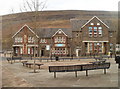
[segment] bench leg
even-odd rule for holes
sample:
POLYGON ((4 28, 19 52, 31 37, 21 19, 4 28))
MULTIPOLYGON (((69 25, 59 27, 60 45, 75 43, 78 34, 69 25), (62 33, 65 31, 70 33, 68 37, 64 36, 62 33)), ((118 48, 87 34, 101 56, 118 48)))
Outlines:
POLYGON ((86 70, 86 76, 88 76, 88 70, 86 70))
POLYGON ((29 65, 29 68, 31 68, 31 65, 29 65))
POLYGON ((54 78, 56 78, 56 72, 54 72, 54 78))
POLYGON ((106 74, 106 69, 104 69, 104 74, 106 74))
POLYGON ((77 77, 77 71, 75 71, 75 77, 77 77))
POLYGON ((40 65, 39 68, 40 70, 40 65))

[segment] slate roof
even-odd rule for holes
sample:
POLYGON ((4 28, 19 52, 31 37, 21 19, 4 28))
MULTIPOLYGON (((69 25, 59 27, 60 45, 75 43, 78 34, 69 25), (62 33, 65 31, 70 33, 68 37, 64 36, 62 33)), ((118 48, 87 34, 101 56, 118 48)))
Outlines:
POLYGON ((37 35, 41 38, 50 38, 60 29, 70 38, 72 37, 72 29, 71 28, 38 28, 40 29, 36 29, 36 31, 35 31, 37 35))
MULTIPOLYGON (((89 21, 89 19, 87 20, 73 19, 71 19, 70 22, 71 22, 71 26, 73 31, 80 31, 82 26, 89 21)), ((104 22, 108 27, 109 25, 109 31, 115 31, 114 27, 115 29, 115 27, 112 22, 111 20, 102 20, 102 22, 104 22)))
POLYGON ((70 22, 71 22, 71 26, 73 31, 80 31, 80 28, 89 20, 85 20, 75 19, 71 19, 70 22))

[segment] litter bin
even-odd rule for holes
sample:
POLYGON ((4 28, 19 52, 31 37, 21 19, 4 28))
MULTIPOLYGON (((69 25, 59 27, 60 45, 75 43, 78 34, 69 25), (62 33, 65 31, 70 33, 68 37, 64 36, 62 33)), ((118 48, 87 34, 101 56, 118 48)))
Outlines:
POLYGON ((59 59, 59 57, 57 55, 55 59, 56 59, 57 62, 59 59))
POLYGON ((115 56, 115 60, 118 65, 119 63, 119 66, 118 66, 120 69, 120 56, 115 56))

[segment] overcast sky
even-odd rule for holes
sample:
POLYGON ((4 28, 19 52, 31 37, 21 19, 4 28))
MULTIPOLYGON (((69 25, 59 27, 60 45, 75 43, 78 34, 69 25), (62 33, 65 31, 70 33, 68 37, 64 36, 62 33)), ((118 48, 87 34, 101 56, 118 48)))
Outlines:
MULTIPOLYGON (((97 10, 112 11, 117 11, 118 9, 118 3, 120 0, 47 0, 46 8, 43 10, 97 10)), ((15 9, 14 10, 14 12, 20 12, 20 7, 23 3, 24 0, 0 0, 0 15, 4 15, 12 13, 11 12, 11 8, 15 9)))

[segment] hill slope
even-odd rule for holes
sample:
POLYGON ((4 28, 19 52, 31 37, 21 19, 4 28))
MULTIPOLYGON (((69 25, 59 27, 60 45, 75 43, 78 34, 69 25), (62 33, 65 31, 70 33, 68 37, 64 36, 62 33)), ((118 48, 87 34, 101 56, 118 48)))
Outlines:
MULTIPOLYGON (((101 19, 111 20, 114 24, 112 25, 116 28, 113 29, 117 29, 117 12, 111 11, 89 11, 73 10, 66 10, 62 11, 47 11, 39 12, 38 15, 37 20, 36 24, 37 22, 37 27, 55 28, 69 28, 71 27, 70 20, 71 19, 75 18, 79 19, 83 20, 81 19, 86 19, 88 20, 94 16, 98 16, 101 19)), ((34 12, 27 12, 25 13, 20 13, 8 15, 2 16, 2 36, 3 40, 2 38, 3 49, 8 48, 12 47, 11 46, 12 42, 11 38, 13 34, 19 30, 24 24, 28 24, 30 27, 34 28, 35 21, 34 18, 35 20, 34 12)))

